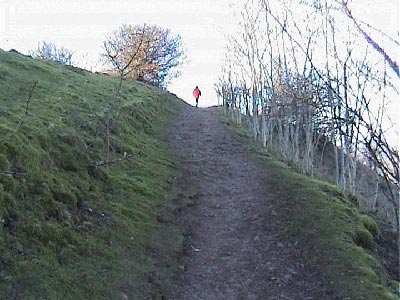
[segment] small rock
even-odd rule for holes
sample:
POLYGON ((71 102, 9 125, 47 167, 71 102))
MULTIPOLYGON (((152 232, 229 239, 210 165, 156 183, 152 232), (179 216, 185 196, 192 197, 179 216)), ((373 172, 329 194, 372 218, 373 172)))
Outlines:
POLYGON ((123 300, 127 300, 130 298, 128 298, 127 294, 123 293, 122 294, 122 298, 123 300))
POLYGON ((191 200, 188 200, 186 204, 187 207, 193 207, 195 204, 195 202, 191 200))
POLYGON ((283 281, 286 285, 287 284, 292 280, 293 276, 290 274, 285 274, 282 279, 282 283, 283 281))
POLYGON ((220 209, 221 207, 221 205, 219 204, 217 204, 210 207, 213 209, 220 209))
POLYGON ((253 239, 253 241, 257 242, 258 240, 259 242, 259 237, 257 234, 253 239))
POLYGON ((201 251, 200 248, 197 248, 192 245, 191 246, 194 252, 200 252, 201 251))
POLYGON ((185 265, 179 265, 179 269, 182 271, 185 271, 186 267, 185 269, 185 265))
POLYGON ((204 216, 213 218, 216 216, 213 214, 204 214, 204 216))
POLYGON ((279 242, 277 243, 277 247, 281 248, 285 248, 284 247, 283 243, 279 242))
POLYGON ((169 220, 167 216, 161 215, 159 215, 156 217, 158 222, 161 223, 169 223, 170 220, 169 220))
POLYGON ((253 294, 249 294, 248 296, 247 294, 247 300, 255 300, 260 299, 258 295, 253 294))

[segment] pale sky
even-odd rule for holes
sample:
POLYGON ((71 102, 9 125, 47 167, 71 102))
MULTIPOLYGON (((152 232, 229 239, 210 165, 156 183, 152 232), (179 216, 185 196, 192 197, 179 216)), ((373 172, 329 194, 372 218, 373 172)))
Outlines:
POLYGON ((39 41, 53 42, 58 46, 66 47, 74 52, 73 58, 89 62, 80 66, 94 70, 102 69, 98 61, 102 43, 107 35, 122 24, 156 24, 164 28, 169 28, 175 34, 181 34, 188 59, 188 63, 181 68, 182 76, 172 81, 168 89, 189 103, 194 104, 192 91, 197 84, 202 91, 202 96, 200 100, 200 106, 217 105, 217 98, 213 87, 220 71, 220 62, 224 54, 224 32, 228 31, 233 21, 231 12, 228 0, 57 0, 0 0, 0 48, 5 50, 14 49, 26 54, 29 50, 37 48, 39 41))

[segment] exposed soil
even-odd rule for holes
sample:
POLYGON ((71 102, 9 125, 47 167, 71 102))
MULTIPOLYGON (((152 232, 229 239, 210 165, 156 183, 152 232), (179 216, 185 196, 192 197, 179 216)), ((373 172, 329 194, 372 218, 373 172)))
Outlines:
POLYGON ((188 208, 184 215, 191 228, 187 241, 187 249, 180 268, 181 272, 177 275, 175 289, 170 298, 175 300, 200 299, 206 300, 237 299, 249 300, 264 299, 323 299, 327 296, 320 282, 320 277, 304 260, 305 250, 288 243, 276 230, 276 224, 267 218, 267 211, 279 210, 276 206, 279 199, 274 199, 273 188, 268 182, 268 172, 259 160, 254 158, 244 143, 225 128, 218 120, 217 108, 197 109, 187 106, 180 111, 171 132, 170 143, 182 166, 184 175, 181 188, 195 192, 193 198, 188 203, 188 208))

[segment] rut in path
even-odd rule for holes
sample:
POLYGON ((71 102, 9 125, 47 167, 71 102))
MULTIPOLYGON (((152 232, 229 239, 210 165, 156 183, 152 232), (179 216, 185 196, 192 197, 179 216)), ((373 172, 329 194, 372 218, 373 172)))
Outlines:
POLYGON ((250 151, 222 125, 218 121, 217 108, 197 109, 185 105, 178 115, 171 136, 171 144, 186 173, 185 184, 195 186, 198 190, 194 205, 189 213, 192 224, 192 235, 189 241, 188 254, 183 263, 182 271, 178 276, 171 299, 178 300, 219 300, 291 299, 323 299, 322 291, 318 286, 318 279, 312 278, 312 274, 306 271, 305 262, 298 259, 299 249, 286 243, 283 238, 274 232, 274 225, 269 223, 265 215, 265 211, 274 209, 272 187, 268 185, 268 174, 262 164, 252 157, 250 151))

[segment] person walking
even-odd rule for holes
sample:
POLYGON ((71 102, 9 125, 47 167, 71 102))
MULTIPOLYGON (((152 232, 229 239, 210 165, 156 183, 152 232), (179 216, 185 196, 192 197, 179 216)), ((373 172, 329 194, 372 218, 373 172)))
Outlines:
POLYGON ((196 109, 198 106, 198 100, 201 95, 201 92, 199 88, 198 87, 197 85, 193 91, 193 95, 196 101, 196 109))

